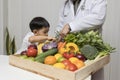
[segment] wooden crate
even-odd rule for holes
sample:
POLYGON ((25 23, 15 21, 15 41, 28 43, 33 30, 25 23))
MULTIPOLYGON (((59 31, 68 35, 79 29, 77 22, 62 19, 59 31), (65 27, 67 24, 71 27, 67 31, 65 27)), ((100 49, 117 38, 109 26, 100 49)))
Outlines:
POLYGON ((87 66, 82 67, 82 68, 75 71, 74 72, 62 69, 59 69, 52 66, 36 62, 31 61, 26 59, 22 59, 19 57, 18 56, 20 55, 10 55, 9 58, 9 64, 10 64, 17 67, 33 72, 44 76, 50 78, 52 78, 54 80, 83 80, 91 74, 96 72, 98 70, 102 68, 106 64, 110 61, 110 55, 105 56, 95 60, 90 61, 85 65, 87 66))

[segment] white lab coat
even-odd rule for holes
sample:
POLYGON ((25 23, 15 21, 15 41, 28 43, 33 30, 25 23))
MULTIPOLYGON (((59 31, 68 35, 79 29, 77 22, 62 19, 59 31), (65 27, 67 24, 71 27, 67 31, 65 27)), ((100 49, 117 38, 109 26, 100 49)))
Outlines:
POLYGON ((72 32, 80 31, 83 30, 96 29, 96 28, 100 29, 105 20, 106 13, 106 9, 107 5, 106 0, 81 0, 80 4, 79 4, 76 14, 74 14, 74 8, 72 3, 71 0, 69 0, 67 4, 65 6, 65 3, 60 14, 60 23, 58 24, 57 31, 60 31, 64 26, 64 25, 68 23, 70 25, 71 31, 72 32))

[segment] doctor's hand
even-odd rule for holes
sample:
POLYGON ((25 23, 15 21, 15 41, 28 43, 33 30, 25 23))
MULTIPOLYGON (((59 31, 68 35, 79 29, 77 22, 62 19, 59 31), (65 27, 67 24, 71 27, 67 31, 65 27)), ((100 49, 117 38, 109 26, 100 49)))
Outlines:
POLYGON ((60 33, 61 37, 63 37, 63 38, 70 32, 70 28, 69 24, 66 24, 63 28, 60 33))

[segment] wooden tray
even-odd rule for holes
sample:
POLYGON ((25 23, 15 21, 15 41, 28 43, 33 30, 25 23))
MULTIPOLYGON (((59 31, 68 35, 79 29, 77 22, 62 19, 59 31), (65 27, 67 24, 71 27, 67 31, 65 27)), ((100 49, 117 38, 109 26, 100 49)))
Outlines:
POLYGON ((39 74, 49 78, 52 78, 54 80, 83 80, 89 76, 91 74, 95 73, 95 72, 103 67, 104 67, 105 64, 109 63, 110 59, 110 55, 105 56, 98 59, 87 62, 86 66, 85 66, 78 70, 74 71, 74 72, 62 69, 59 69, 52 66, 36 62, 31 61, 26 59, 22 59, 19 57, 18 56, 20 55, 10 55, 9 58, 9 64, 10 64, 17 67, 33 72, 37 74, 39 74))

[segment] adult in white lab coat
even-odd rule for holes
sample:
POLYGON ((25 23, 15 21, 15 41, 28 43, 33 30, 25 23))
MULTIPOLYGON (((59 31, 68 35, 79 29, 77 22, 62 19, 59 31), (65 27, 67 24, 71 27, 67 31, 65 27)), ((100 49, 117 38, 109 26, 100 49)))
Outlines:
MULTIPOLYGON (((66 0, 66 2, 64 4, 60 14, 60 22, 57 27, 57 31, 60 32, 61 36, 65 36, 67 33, 71 32, 75 32, 83 30, 89 30, 93 29, 101 31, 103 23, 104 23, 106 14, 107 3, 106 0, 66 0)), ((97 74, 96 73, 92 79, 92 80, 105 80, 102 78, 104 78, 103 74, 103 70, 100 70, 97 74), (97 79, 96 78, 97 76, 97 79)), ((86 79, 87 80, 90 78, 86 79)))
POLYGON ((101 30, 101 27, 105 20, 106 12, 106 6, 107 8, 106 0, 68 0, 65 2, 60 14, 60 22, 57 27, 57 31, 60 31, 63 36, 70 32, 71 30, 71 32, 75 32, 83 30, 97 29, 101 30), (77 8, 75 7, 77 6, 77 8), (76 4, 77 2, 77 5, 76 4))

